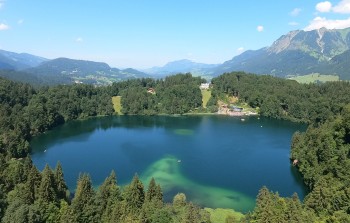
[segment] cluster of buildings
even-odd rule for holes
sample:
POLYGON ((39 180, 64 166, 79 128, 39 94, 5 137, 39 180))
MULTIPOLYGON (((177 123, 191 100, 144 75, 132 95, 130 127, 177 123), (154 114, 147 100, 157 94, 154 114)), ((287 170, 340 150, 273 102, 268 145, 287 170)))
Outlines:
POLYGON ((220 106, 219 104, 218 114, 224 115, 235 116, 244 116, 257 115, 259 114, 254 112, 248 111, 244 111, 244 108, 237 106, 233 105, 221 104, 220 106))

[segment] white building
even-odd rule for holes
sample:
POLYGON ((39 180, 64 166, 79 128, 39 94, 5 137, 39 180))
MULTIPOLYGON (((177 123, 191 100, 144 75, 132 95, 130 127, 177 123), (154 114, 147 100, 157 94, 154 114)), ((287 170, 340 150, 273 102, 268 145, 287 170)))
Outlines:
POLYGON ((209 85, 211 84, 207 83, 201 83, 200 88, 202 90, 208 90, 209 89, 209 85))

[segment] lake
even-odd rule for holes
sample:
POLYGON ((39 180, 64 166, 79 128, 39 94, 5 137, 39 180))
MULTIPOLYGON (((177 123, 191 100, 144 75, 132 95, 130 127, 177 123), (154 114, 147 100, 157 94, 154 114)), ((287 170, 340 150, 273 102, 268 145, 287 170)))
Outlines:
POLYGON ((301 199, 306 195, 306 189, 298 172, 290 163, 289 158, 291 139, 294 132, 305 130, 307 126, 285 121, 254 117, 248 117, 243 121, 237 117, 210 115, 206 116, 120 116, 96 118, 80 121, 73 121, 56 128, 31 140, 33 162, 41 171, 47 162, 53 169, 59 160, 62 164, 67 184, 72 192, 75 188, 79 173, 85 172, 89 173, 96 187, 103 182, 113 169, 116 173, 119 186, 130 182, 136 172, 147 187, 152 176, 162 185, 165 201, 171 202, 173 196, 180 192, 186 193, 187 199, 202 206, 211 207, 232 208, 238 211, 246 212, 254 208, 256 196, 260 188, 264 185, 283 196, 290 196, 296 191, 301 199))

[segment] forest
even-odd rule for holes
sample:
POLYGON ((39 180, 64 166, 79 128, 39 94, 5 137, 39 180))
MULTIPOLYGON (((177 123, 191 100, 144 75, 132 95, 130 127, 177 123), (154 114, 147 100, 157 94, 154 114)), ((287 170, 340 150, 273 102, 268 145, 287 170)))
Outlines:
POLYGON ((159 114, 182 114, 190 112, 202 106, 202 97, 199 85, 206 81, 198 77, 194 77, 190 74, 176 74, 178 75, 169 76, 163 79, 155 80, 150 78, 146 79, 136 79, 123 82, 114 82, 110 88, 113 95, 118 95, 122 97, 121 103, 123 108, 122 113, 127 114, 152 115, 159 114), (151 88, 155 92, 146 92, 151 88))
MULTIPOLYGON (((59 164, 53 170, 48 166, 41 172, 31 163, 29 142, 32 137, 45 132, 68 121, 96 116, 114 115, 111 96, 122 96, 123 114, 155 115, 160 114, 184 114, 201 108, 202 100, 199 85, 205 81, 190 74, 179 74, 159 80, 147 79, 129 80, 102 87, 80 84, 35 88, 29 85, 0 79, 0 212, 1 222, 210 222, 210 214, 191 202, 187 202, 184 194, 177 194, 171 204, 163 203, 161 187, 153 179, 146 188, 136 174, 130 184, 121 188, 117 183, 117 175, 113 172, 98 189, 93 188, 89 175, 83 174, 79 177, 75 193, 70 193, 64 181, 63 167, 59 164), (152 88, 154 92, 147 92, 152 88)), ((289 198, 281 198, 277 192, 269 191, 266 187, 262 188, 257 196, 256 207, 242 219, 227 217, 226 222, 350 222, 350 177, 348 172, 350 165, 350 126, 349 122, 350 86, 349 82, 334 82, 322 84, 299 84, 294 81, 265 76, 236 72, 224 74, 212 80, 212 97, 209 104, 215 107, 217 100, 226 95, 235 96, 252 107, 259 107, 261 115, 273 118, 284 119, 308 123, 310 128, 304 133, 295 133, 292 140, 291 159, 298 159, 299 163, 295 168, 299 169, 310 192, 302 203, 296 194, 289 198)))
POLYGON ((279 119, 284 119, 311 124, 321 123, 328 119, 333 117, 341 112, 346 105, 350 103, 350 99, 348 96, 350 93, 350 83, 341 81, 337 82, 329 82, 322 84, 300 84, 295 81, 277 78, 267 75, 260 75, 248 74, 241 72, 236 72, 232 73, 226 73, 216 78, 212 79, 213 90, 212 91, 213 96, 211 100, 221 99, 224 95, 237 96, 240 101, 248 103, 253 108, 259 107, 261 116, 279 119))

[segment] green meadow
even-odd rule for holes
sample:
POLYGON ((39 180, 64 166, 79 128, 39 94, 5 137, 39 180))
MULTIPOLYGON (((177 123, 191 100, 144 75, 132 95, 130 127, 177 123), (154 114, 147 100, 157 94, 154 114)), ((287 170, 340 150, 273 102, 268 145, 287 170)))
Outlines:
POLYGON ((206 106, 211 96, 211 91, 209 90, 201 90, 202 96, 202 98, 203 104, 202 104, 205 109, 206 107, 206 106))
POLYGON ((291 80, 295 80, 299 83, 303 83, 307 84, 309 83, 324 82, 335 81, 339 81, 339 76, 333 75, 323 75, 316 73, 312 73, 314 74, 310 74, 301 76, 294 76, 287 78, 291 80))
POLYGON ((121 106, 121 96, 114 96, 113 98, 112 96, 112 101, 114 109, 117 114, 122 114, 121 111, 122 107, 121 106))

